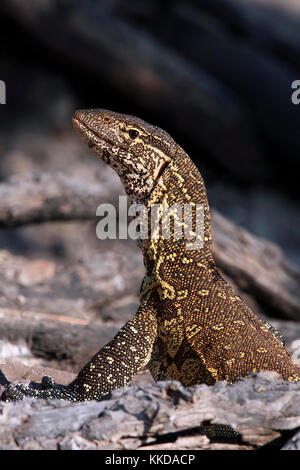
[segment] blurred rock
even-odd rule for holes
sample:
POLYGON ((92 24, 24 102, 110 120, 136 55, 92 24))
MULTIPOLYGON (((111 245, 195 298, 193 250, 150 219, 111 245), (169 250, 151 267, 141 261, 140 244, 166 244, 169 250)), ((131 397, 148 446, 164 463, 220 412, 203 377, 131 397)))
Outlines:
POLYGON ((107 320, 113 317, 116 321, 116 313, 112 312, 115 303, 119 301, 120 322, 126 321, 129 313, 125 306, 137 305, 139 289, 144 273, 142 258, 137 250, 130 250, 130 243, 128 249, 125 253, 104 250, 92 255, 83 253, 77 257, 76 263, 57 263, 43 259, 30 260, 24 257, 14 256, 6 251, 0 251, 0 263, 1 267, 0 280, 0 307, 31 310, 31 311, 91 318, 99 314, 101 319, 101 309, 105 307, 105 316, 107 320))

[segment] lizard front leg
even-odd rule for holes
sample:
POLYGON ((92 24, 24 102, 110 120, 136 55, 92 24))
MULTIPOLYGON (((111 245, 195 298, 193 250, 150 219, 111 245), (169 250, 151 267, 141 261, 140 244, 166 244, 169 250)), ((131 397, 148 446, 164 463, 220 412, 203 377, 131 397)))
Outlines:
POLYGON ((37 390, 21 384, 14 385, 10 384, 3 393, 2 399, 9 401, 23 400, 26 396, 43 399, 63 399, 75 402, 100 399, 114 389, 129 385, 136 373, 149 362, 154 342, 157 336, 157 323, 156 312, 152 306, 145 302, 139 308, 134 318, 126 323, 112 340, 95 355, 83 368, 73 382, 66 386, 57 384, 49 377, 45 376, 42 380, 42 390, 37 390))

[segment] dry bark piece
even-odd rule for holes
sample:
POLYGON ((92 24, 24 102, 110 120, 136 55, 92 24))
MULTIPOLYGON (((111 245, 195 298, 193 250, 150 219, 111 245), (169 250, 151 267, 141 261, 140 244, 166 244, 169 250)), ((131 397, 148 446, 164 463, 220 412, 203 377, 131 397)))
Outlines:
POLYGON ((258 447, 283 446, 287 440, 284 436, 300 426, 300 383, 296 384, 284 382, 274 373, 255 374, 231 386, 221 381, 213 386, 200 385, 186 389, 177 382, 164 382, 144 387, 131 387, 114 391, 110 399, 100 402, 89 402, 82 404, 73 404, 62 401, 44 401, 26 400, 21 403, 11 404, 0 404, 1 413, 0 418, 1 428, 6 430, 0 437, 1 446, 17 448, 45 448, 50 445, 54 448, 74 449, 79 448, 114 449, 166 449, 166 444, 177 449, 253 449, 258 447), (204 432, 209 423, 228 426, 238 432, 240 437, 230 437, 227 442, 217 436, 213 439, 205 437, 204 432))

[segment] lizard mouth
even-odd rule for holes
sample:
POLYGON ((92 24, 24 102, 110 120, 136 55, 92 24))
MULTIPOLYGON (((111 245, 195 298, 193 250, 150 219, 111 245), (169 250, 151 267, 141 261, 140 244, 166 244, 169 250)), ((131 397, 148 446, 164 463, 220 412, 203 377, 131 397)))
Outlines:
POLYGON ((106 161, 109 157, 111 151, 114 144, 108 140, 104 138, 89 127, 86 123, 80 120, 75 114, 72 119, 72 124, 75 129, 79 134, 83 142, 88 146, 91 151, 95 152, 98 156, 106 161))

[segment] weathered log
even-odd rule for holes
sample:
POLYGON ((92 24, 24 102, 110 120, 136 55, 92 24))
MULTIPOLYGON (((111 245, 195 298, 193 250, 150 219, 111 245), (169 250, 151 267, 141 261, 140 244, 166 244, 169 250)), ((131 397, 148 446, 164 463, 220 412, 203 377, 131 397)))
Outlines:
POLYGON ((92 219, 96 214, 96 210, 99 204, 105 202, 109 199, 113 201, 117 196, 117 192, 120 188, 120 184, 113 184, 116 180, 107 176, 110 170, 103 165, 102 171, 99 175, 98 181, 91 182, 75 176, 61 173, 54 174, 48 173, 32 175, 16 175, 10 178, 9 182, 0 184, 0 227, 7 226, 17 226, 30 223, 38 223, 48 221, 92 219))
POLYGON ((41 357, 49 361, 59 361, 65 368, 69 366, 78 371, 95 353, 109 342, 119 329, 118 325, 110 323, 103 324, 94 322, 90 323, 88 319, 84 319, 55 315, 43 312, 35 312, 0 308, 0 335, 1 341, 11 344, 21 344, 26 345, 31 354, 37 357, 41 357))
POLYGON ((136 311, 138 303, 138 291, 144 272, 142 258, 138 252, 128 248, 124 254, 115 253, 106 250, 102 253, 95 253, 92 249, 86 256, 82 256, 73 263, 61 263, 43 259, 36 259, 32 260, 21 256, 14 256, 6 251, 0 251, 0 308, 37 312, 44 312, 56 316, 67 316, 83 319, 90 320, 98 316, 105 321, 114 321, 120 324, 125 323, 136 311))
POLYGON ((110 399, 100 402, 91 402, 76 405, 60 401, 49 402, 28 400, 15 404, 0 404, 1 413, 0 417, 1 429, 0 440, 2 448, 9 449, 149 449, 247 449, 264 448, 281 449, 300 425, 300 383, 294 384, 283 382, 273 373, 264 373, 249 377, 230 387, 223 382, 210 387, 205 385, 197 386, 186 389, 176 382, 166 382, 144 387, 132 387, 115 391, 110 399), (234 430, 227 439, 210 434, 212 424, 218 424, 220 429, 234 430))

